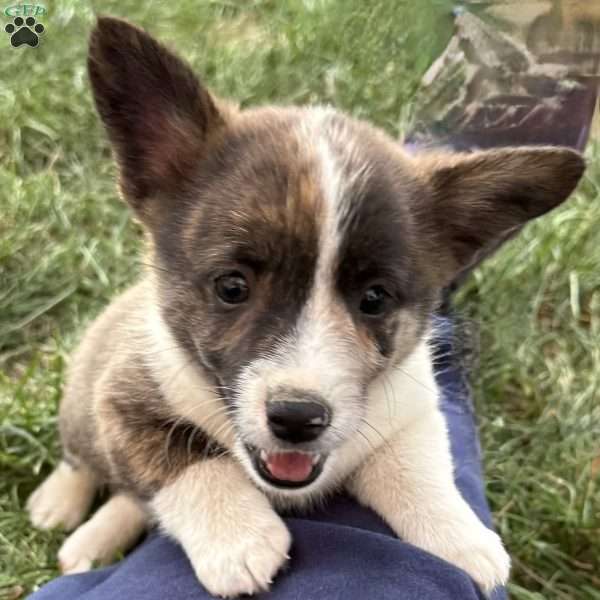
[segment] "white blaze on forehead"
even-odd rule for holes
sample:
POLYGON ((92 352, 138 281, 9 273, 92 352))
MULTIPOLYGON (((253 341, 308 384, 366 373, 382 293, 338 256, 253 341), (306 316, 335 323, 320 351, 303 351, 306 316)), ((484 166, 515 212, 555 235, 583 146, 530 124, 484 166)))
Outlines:
POLYGON ((353 324, 350 314, 343 315, 347 310, 335 289, 335 279, 343 238, 340 224, 360 185, 368 170, 368 166, 359 159, 355 140, 344 120, 331 109, 316 108, 309 111, 297 131, 301 148, 307 148, 316 162, 316 178, 321 189, 319 195, 322 199, 320 214, 316 216, 319 228, 319 245, 313 287, 296 325, 295 334, 286 339, 277 352, 282 361, 303 372, 309 385, 320 382, 316 390, 325 395, 333 393, 350 384, 350 388, 356 389, 355 385, 362 374, 359 368, 360 357, 356 356, 356 340, 352 333, 353 324))
POLYGON ((314 176, 319 186, 320 207, 315 217, 319 230, 319 244, 313 284, 292 333, 280 341, 270 354, 245 370, 240 379, 247 396, 266 398, 269 390, 285 387, 314 391, 332 403, 344 403, 344 410, 337 410, 333 405, 336 425, 343 428, 344 422, 350 423, 356 415, 362 397, 367 357, 357 349, 357 336, 352 317, 336 290, 336 274, 344 233, 340 227, 340 221, 360 190, 360 183, 368 172, 368 166, 359 159, 358 149, 352 132, 341 116, 328 108, 316 108, 306 111, 296 131, 300 148, 305 150, 315 168, 314 176))
POLYGON ((334 272, 333 266, 339 250, 341 239, 338 223, 339 208, 340 200, 344 193, 345 186, 343 176, 343 169, 338 156, 334 152, 330 141, 325 131, 321 130, 317 139, 316 148, 320 170, 320 182, 322 189, 323 205, 323 218, 319 238, 319 250, 315 278, 315 293, 323 289, 322 285, 332 284, 331 280, 334 272))
POLYGON ((323 202, 323 212, 319 240, 319 253, 315 280, 317 284, 314 290, 319 291, 321 284, 327 284, 331 287, 334 267, 338 259, 343 234, 340 225, 356 198, 361 192, 361 183, 366 180, 369 170, 368 164, 360 157, 355 136, 342 116, 337 114, 333 109, 319 107, 311 110, 306 124, 302 127, 301 134, 305 139, 301 141, 314 149, 318 164, 323 202))
POLYGON ((319 180, 323 202, 319 235, 319 247, 314 286, 307 305, 307 313, 315 312, 318 317, 337 301, 334 293, 336 269, 340 259, 340 251, 343 239, 343 233, 340 223, 345 217, 356 195, 360 193, 360 182, 365 180, 368 173, 368 165, 359 157, 355 139, 344 119, 331 109, 325 108, 316 108, 311 110, 310 117, 300 133, 307 138, 303 141, 313 148, 318 162, 319 180))

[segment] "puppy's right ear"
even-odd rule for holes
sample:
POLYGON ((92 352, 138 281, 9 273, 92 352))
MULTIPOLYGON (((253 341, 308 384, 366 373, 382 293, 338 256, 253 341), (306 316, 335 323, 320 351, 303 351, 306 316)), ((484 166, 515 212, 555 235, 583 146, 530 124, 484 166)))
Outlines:
POLYGON ((148 211, 147 203, 148 197, 160 197, 164 200, 178 191, 190 177, 198 163, 207 153, 211 142, 225 126, 225 117, 210 94, 201 84, 189 66, 142 30, 122 20, 100 16, 91 35, 89 47, 88 68, 97 109, 106 127, 119 164, 121 189, 125 197, 142 216, 148 211))

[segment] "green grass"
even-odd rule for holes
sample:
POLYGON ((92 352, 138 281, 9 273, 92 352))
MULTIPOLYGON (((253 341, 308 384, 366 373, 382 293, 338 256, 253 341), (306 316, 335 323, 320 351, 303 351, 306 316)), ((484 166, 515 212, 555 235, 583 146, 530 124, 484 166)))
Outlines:
MULTIPOLYGON (((32 530, 22 509, 25 499, 58 457, 55 416, 67 357, 83 327, 116 292, 129 284, 138 272, 139 231, 116 196, 110 151, 93 110, 85 70, 86 38, 94 18, 94 6, 72 0, 51 2, 43 43, 39 48, 14 50, 2 39, 0 72, 0 600, 26 592, 55 576, 55 554, 62 535, 32 530)), ((514 558, 512 596, 519 599, 600 598, 600 402, 600 201, 600 171, 593 164, 576 197, 565 207, 530 227, 473 277, 461 293, 461 308, 481 325, 481 365, 474 378, 486 463, 489 495, 500 531, 514 558)), ((176 47, 219 94, 236 98, 244 105, 272 101, 280 103, 329 102, 398 134, 423 71, 448 40, 450 2, 366 2, 362 0, 183 1, 179 2, 97 2, 103 13, 129 17, 176 47)))

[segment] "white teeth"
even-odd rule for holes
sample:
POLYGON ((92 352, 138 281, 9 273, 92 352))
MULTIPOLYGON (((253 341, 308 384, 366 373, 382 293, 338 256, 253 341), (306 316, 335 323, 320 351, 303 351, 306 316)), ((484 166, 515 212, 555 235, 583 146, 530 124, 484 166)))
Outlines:
MULTIPOLYGON (((319 453, 314 454, 310 453, 311 459, 311 463, 313 466, 317 464, 320 460, 321 458, 321 454, 319 453)), ((259 452, 259 456, 261 461, 266 464, 268 460, 268 454, 266 450, 262 449, 259 452)))

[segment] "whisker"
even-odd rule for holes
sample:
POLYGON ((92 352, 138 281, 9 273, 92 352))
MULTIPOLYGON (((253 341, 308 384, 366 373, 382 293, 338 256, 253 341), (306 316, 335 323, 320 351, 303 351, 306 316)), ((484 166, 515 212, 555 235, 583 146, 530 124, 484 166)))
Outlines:
MULTIPOLYGON (((221 432, 225 432, 226 435, 233 431, 233 424, 230 422, 226 422, 219 427, 213 434, 211 437, 215 439, 218 443, 217 437, 219 436, 221 432)), ((207 457, 211 449, 211 444, 208 444, 205 449, 203 453, 203 459, 209 458, 207 457)), ((219 455, 229 455, 229 449, 224 447, 223 452, 219 455)))
POLYGON ((392 416, 391 415, 390 417, 390 421, 394 414, 395 416, 397 408, 397 403, 396 390, 387 373, 384 373, 384 381, 387 381, 391 393, 392 399, 392 416))
POLYGON ((347 439, 345 437, 342 433, 341 430, 333 425, 329 424, 331 425, 329 427, 333 434, 337 437, 338 441, 343 442, 347 439))
POLYGON ((361 428, 357 428, 356 431, 366 442, 370 449, 375 453, 376 449, 373 445, 369 439, 360 429, 361 428))
POLYGON ((170 461, 170 450, 171 440, 174 432, 179 425, 184 421, 184 417, 180 416, 174 420, 170 428, 165 440, 164 447, 163 451, 165 456, 167 467, 170 469, 172 465, 170 461))
POLYGON ((400 366, 398 364, 397 366, 393 368, 399 371, 407 377, 428 391, 432 392, 437 393, 437 390, 432 388, 418 379, 416 378, 407 371, 400 366))
POLYGON ((382 383, 388 411, 388 418, 390 422, 392 419, 392 406, 390 402, 390 398, 388 392, 388 384, 393 393, 393 387, 390 382, 386 372, 383 373, 382 383))
POLYGON ((151 357, 159 355, 166 352, 171 352, 173 351, 181 348, 181 346, 177 345, 175 345, 170 347, 158 349, 159 350, 144 351, 145 356, 149 356, 151 357))
POLYGON ((167 268, 161 267, 153 263, 146 262, 138 259, 137 261, 136 261, 138 265, 152 269, 161 272, 168 273, 170 272, 167 268))
POLYGON ((395 455, 395 451, 393 447, 390 443, 388 439, 386 439, 384 435, 365 418, 361 418, 361 421, 377 434, 381 439, 383 444, 395 455))

